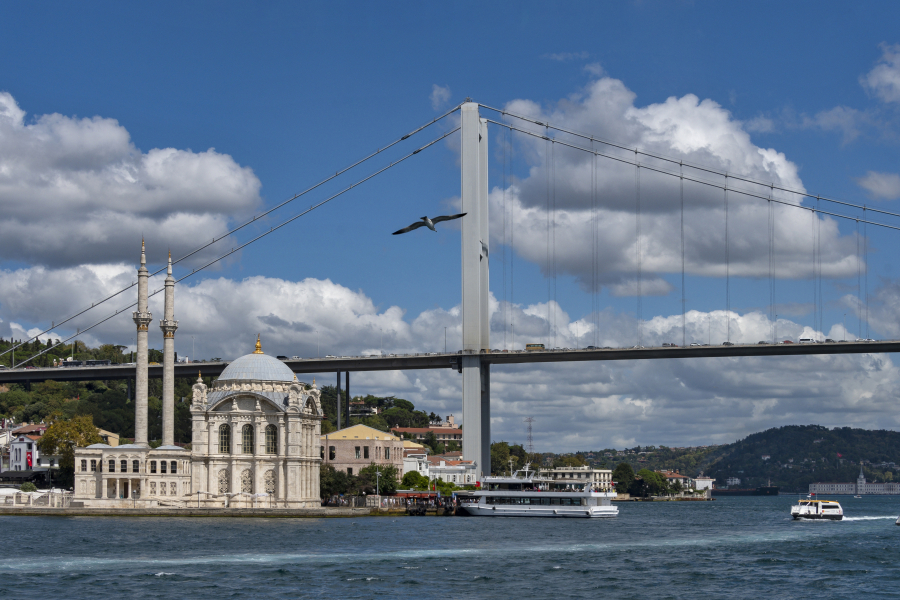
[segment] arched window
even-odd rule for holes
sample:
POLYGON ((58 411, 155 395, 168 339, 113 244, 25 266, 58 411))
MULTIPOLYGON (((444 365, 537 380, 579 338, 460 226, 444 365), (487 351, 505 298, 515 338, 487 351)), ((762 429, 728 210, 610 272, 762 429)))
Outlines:
POLYGON ((272 424, 266 426, 265 430, 266 452, 268 454, 277 454, 278 449, 277 442, 277 427, 272 424))
POLYGON ((120 462, 120 472, 125 473, 129 472, 128 471, 127 459, 122 459, 120 462))
POLYGON ((160 473, 164 475, 167 471, 167 462, 165 461, 160 461, 160 473))
POLYGON ((139 473, 140 471, 140 464, 139 460, 133 460, 132 463, 132 472, 135 473, 139 473))
POLYGON ((97 470, 97 462, 96 460, 92 460, 90 461, 91 467, 91 472, 96 472, 97 470))
POLYGON ((153 474, 157 473, 157 462, 155 461, 150 461, 150 473, 153 474))
POLYGON ((177 474, 177 461, 171 461, 170 466, 170 473, 173 474, 177 474))
POLYGON ((113 473, 115 472, 115 460, 113 459, 109 459, 108 463, 108 472, 113 473))
POLYGON ((242 428, 242 453, 247 454, 253 454, 253 444, 254 440, 253 429, 252 425, 246 423, 242 428))
POLYGON ((230 453, 231 441, 231 429, 228 424, 224 424, 220 426, 219 433, 219 453, 230 453))
POLYGON ((86 459, 82 459, 81 462, 81 472, 86 472, 87 470, 87 461, 86 459))

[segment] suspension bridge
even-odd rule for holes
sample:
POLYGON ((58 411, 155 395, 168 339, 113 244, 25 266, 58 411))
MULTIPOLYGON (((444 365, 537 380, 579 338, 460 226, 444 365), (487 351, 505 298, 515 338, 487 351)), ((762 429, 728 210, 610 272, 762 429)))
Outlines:
MULTIPOLYGON (((330 202, 458 132, 460 136, 461 199, 466 218, 461 220, 462 296, 462 349, 456 353, 430 353, 285 360, 295 373, 351 372, 388 370, 453 369, 462 373, 462 410, 466 429, 462 455, 480 465, 490 464, 490 366, 544 362, 577 362, 686 358, 774 356, 900 352, 900 342, 868 340, 867 238, 864 227, 871 226, 897 231, 900 227, 874 219, 898 214, 749 178, 647 152, 529 117, 467 101, 247 221, 172 262, 181 263, 345 174, 458 112, 460 123, 433 139, 315 203, 186 273, 176 281, 187 279, 330 202), (555 155, 557 148, 588 155, 591 165, 590 213, 592 230, 591 253, 592 335, 596 346, 601 338, 599 288, 604 267, 598 230, 602 201, 597 192, 600 160, 634 170, 634 283, 636 302, 636 345, 628 348, 554 348, 560 333, 550 306, 557 303, 557 193, 555 155), (546 144, 545 173, 547 192, 546 262, 544 272, 548 282, 546 348, 530 351, 491 348, 490 281, 489 263, 490 247, 488 173, 488 125, 504 130, 511 146, 513 134, 546 144), (780 343, 776 331, 776 284, 779 265, 776 252, 776 207, 809 212, 814 315, 817 331, 824 330, 823 267, 819 215, 852 222, 863 233, 857 236, 857 293, 860 337, 865 314, 865 338, 802 344, 780 343), (643 314, 644 246, 647 242, 641 231, 642 178, 648 175, 669 177, 678 183, 681 217, 680 221, 682 346, 645 347, 643 314), (686 250, 684 198, 686 184, 722 193, 726 294, 726 342, 722 345, 688 345, 686 315, 686 250), (728 235, 730 206, 735 198, 766 203, 768 214, 769 311, 773 328, 770 339, 752 344, 731 343, 731 279, 728 235), (480 110, 499 115, 497 119, 482 118, 480 110), (801 205, 800 198, 815 200, 815 206, 801 205), (838 210, 861 211, 862 215, 845 213, 838 210), (838 207, 831 210, 821 208, 822 204, 838 207)), ((15 364, 13 369, 0 371, 0 383, 58 380, 129 379, 136 377, 133 364, 72 368, 22 368, 39 356, 133 309, 135 302, 115 310, 55 344, 15 364)), ((508 309, 513 303, 514 284, 511 259, 508 279, 505 252, 517 253, 512 234, 515 216, 505 202, 502 216, 503 314, 504 333, 515 326, 508 309)), ((3 353, 7 354, 33 340, 47 336, 135 287, 136 282, 58 321, 3 353)), ((175 376, 219 375, 227 362, 176 364, 175 376)), ((163 366, 149 366, 149 377, 162 377, 163 366)), ((506 195, 508 163, 504 152, 504 191, 506 195)))

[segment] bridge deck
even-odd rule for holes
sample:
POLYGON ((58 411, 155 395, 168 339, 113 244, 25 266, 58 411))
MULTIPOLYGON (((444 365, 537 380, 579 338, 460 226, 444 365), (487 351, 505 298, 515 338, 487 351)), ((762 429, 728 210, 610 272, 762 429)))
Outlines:
MULTIPOLYGON (((594 349, 499 352, 481 353, 483 363, 495 365, 549 362, 569 362, 690 358, 817 355, 876 353, 900 353, 900 341, 881 341, 877 342, 847 342, 808 344, 759 344, 749 345, 594 349)), ((283 361, 297 374, 345 371, 368 371, 458 368, 460 353, 433 353, 429 354, 304 359, 283 361)), ((128 379, 135 376, 135 365, 112 365, 108 366, 0 370, 0 384, 38 382, 49 380, 71 381, 128 379)), ((175 376, 180 377, 193 377, 199 372, 205 376, 219 376, 228 362, 175 364, 175 376)), ((163 365, 151 365, 148 370, 150 378, 162 378, 163 365)))

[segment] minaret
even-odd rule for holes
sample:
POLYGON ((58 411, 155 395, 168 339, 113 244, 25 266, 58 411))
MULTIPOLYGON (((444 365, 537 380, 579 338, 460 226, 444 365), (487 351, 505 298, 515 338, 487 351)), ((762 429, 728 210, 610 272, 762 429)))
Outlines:
POLYGON ((162 446, 174 446, 174 336, 178 323, 174 319, 174 287, 175 283, 172 272, 171 252, 169 251, 167 273, 165 281, 164 318, 160 321, 160 327, 164 335, 163 359, 164 371, 163 375, 162 414, 163 427, 162 436, 162 446))
POLYGON ((148 279, 149 275, 146 264, 144 241, 142 239, 141 265, 138 271, 138 302, 137 311, 133 312, 133 320, 137 327, 137 359, 135 381, 135 444, 147 447, 148 443, 148 327, 152 319, 152 315, 148 310, 148 279))

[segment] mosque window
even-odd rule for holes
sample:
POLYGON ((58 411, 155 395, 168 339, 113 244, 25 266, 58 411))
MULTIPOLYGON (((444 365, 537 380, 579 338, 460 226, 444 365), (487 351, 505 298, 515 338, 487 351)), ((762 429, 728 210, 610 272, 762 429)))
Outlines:
POLYGON ((135 473, 139 473, 140 471, 140 464, 139 460, 133 460, 132 463, 132 472, 135 473))
POLYGON ((270 424, 265 428, 266 454, 277 454, 277 426, 270 424))
POLYGON ((115 460, 111 458, 108 462, 108 468, 109 466, 108 472, 110 473, 114 473, 115 471, 115 460))
POLYGON ((90 461, 91 467, 91 472, 96 472, 97 470, 97 462, 96 460, 92 460, 90 461))
POLYGON ((160 473, 164 475, 167 471, 167 462, 165 461, 160 461, 160 473))
POLYGON ((221 469, 218 474, 218 494, 224 494, 229 492, 228 470, 224 469, 221 469))
POLYGON ((171 461, 170 466, 170 470, 171 474, 177 474, 178 471, 177 466, 177 461, 171 461))
POLYGON ((157 473, 157 462, 155 461, 150 461, 150 473, 154 473, 153 474, 157 473))
POLYGON ((334 460, 336 457, 336 447, 334 446, 329 446, 329 460, 334 460))
POLYGON ((127 460, 123 459, 120 462, 120 472, 124 473, 128 473, 128 469, 127 460))
POLYGON ((81 472, 86 472, 87 470, 87 460, 83 459, 82 461, 81 459, 81 472))
POLYGON ((247 454, 253 454, 253 427, 249 424, 245 424, 242 428, 242 453, 247 454))
POLYGON ((384 450, 384 456, 385 460, 390 460, 390 447, 385 447, 384 450))
POLYGON ((219 433, 219 453, 230 453, 231 439, 231 430, 230 425, 224 424, 220 426, 219 433))

